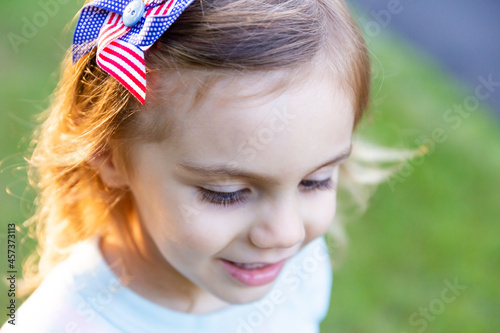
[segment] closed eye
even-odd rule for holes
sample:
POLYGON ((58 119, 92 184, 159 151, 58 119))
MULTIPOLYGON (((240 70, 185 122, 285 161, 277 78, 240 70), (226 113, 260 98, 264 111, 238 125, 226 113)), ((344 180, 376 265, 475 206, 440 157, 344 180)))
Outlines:
MULTIPOLYGON (((250 191, 249 189, 242 189, 237 191, 231 192, 221 192, 215 191, 200 187, 198 190, 199 197, 201 201, 209 203, 214 205, 226 207, 228 206, 246 202, 250 191)), ((319 181, 317 180, 305 180, 301 181, 299 186, 305 191, 324 190, 330 190, 335 188, 333 180, 330 178, 328 179, 319 181)))
POLYGON ((333 178, 327 178, 329 179, 319 181, 317 180, 302 180, 300 184, 304 190, 308 191, 317 190, 327 190, 334 189, 334 183, 332 179, 333 178))
POLYGON ((211 190, 204 188, 199 188, 198 192, 200 197, 201 201, 216 205, 225 207, 227 206, 245 202, 249 196, 245 195, 251 190, 244 189, 232 192, 220 192, 211 190))

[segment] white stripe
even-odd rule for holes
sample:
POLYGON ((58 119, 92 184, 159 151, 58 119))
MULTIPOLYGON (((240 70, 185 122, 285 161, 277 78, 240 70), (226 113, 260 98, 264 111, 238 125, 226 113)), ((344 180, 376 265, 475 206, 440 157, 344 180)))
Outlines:
POLYGON ((115 26, 119 17, 116 13, 110 12, 109 11, 108 16, 106 19, 106 22, 110 20, 111 18, 111 21, 103 26, 101 29, 101 31, 100 38, 103 39, 111 32, 110 28, 115 26))
POLYGON ((108 20, 110 15, 115 15, 111 23, 107 25, 104 25, 101 29, 101 33, 98 38, 99 51, 107 46, 113 40, 117 38, 121 37, 127 28, 123 23, 118 22, 121 18, 117 13, 109 12, 107 20, 108 20))
POLYGON ((136 71, 129 65, 125 62, 123 61, 117 56, 110 53, 106 52, 107 49, 100 53, 104 55, 110 59, 113 60, 122 66, 126 72, 128 72, 130 75, 135 77, 142 85, 146 86, 146 80, 142 77, 139 75, 135 75, 136 71))
MULTIPOLYGON (((145 91, 144 91, 141 89, 132 81, 125 75, 121 75, 120 78, 127 82, 132 88, 136 93, 138 95, 144 98, 145 98, 145 91)), ((110 68, 110 69, 116 73, 122 73, 120 70, 113 65, 105 61, 102 61, 98 60, 98 63, 102 63, 106 65, 105 66, 110 68)))
POLYGON ((143 46, 139 46, 143 52, 147 51, 153 44, 149 44, 151 45, 143 46))
POLYGON ((112 19, 110 23, 109 24, 109 25, 113 25, 117 23, 117 22, 120 18, 120 15, 117 14, 113 12, 109 12, 109 16, 112 16, 112 19))
POLYGON ((104 48, 105 47, 115 39, 116 39, 122 36, 126 31, 127 27, 123 25, 124 26, 115 26, 105 32, 100 40, 100 48, 104 48))
MULTIPOLYGON (((137 67, 145 72, 145 65, 141 63, 135 58, 126 52, 124 50, 120 49, 112 44, 111 44, 106 48, 107 49, 100 52, 107 55, 110 54, 105 51, 108 50, 112 50, 118 53, 122 56, 126 58, 137 66, 137 67)), ((121 64, 122 60, 120 60, 121 64)), ((124 66, 126 65, 124 62, 124 66)), ((132 72, 132 67, 131 70, 132 72)))
POLYGON ((154 17, 158 17, 169 16, 176 4, 172 2, 178 2, 175 0, 171 0, 170 2, 166 2, 164 3, 156 10, 154 11, 156 12, 160 11, 160 12, 164 10, 163 8, 169 7, 167 6, 171 5, 170 6, 165 14, 162 15, 158 14, 154 14, 152 13, 154 17), (158 9, 162 8, 161 10, 158 9))
MULTIPOLYGON (((134 45, 134 47, 131 47, 129 43, 118 39, 114 41, 116 42, 115 43, 119 44, 125 47, 135 53, 139 57, 143 59, 144 59, 144 54, 140 48, 134 45)), ((144 66, 144 65, 145 64, 141 63, 139 67, 144 66)), ((133 59, 130 60, 136 60, 133 62, 137 62, 139 60, 133 59)), ((131 55, 130 57, 132 57, 131 55)))
MULTIPOLYGON (((142 85, 146 86, 146 80, 142 77, 138 75, 134 75, 134 73, 137 73, 133 68, 123 61, 116 56, 107 52, 105 51, 107 50, 104 50, 100 53, 102 54, 118 63, 129 73, 137 79, 142 85)), ((129 84, 137 87, 135 83, 134 82, 130 80, 129 84)), ((102 63, 107 63, 106 61, 101 59, 102 63)), ((122 73, 122 70, 118 72, 122 73)), ((128 76, 126 80, 129 80, 128 76)), ((110 66, 112 66, 111 63, 110 66)), ((139 87, 138 88, 140 91, 139 87)))

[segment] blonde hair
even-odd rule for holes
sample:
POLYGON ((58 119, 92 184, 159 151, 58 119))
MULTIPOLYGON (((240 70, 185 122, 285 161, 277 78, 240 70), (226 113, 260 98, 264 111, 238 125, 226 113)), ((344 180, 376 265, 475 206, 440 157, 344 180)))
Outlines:
MULTIPOLYGON (((161 116, 135 112, 142 108, 121 84, 97 67, 94 50, 72 65, 70 53, 62 65, 62 76, 51 105, 44 115, 45 120, 35 134, 35 149, 30 162, 30 182, 40 192, 36 202, 38 207, 37 214, 29 221, 39 242, 37 251, 25 265, 25 279, 27 290, 34 288, 53 266, 68 256, 74 244, 94 236, 114 232, 126 233, 126 226, 117 227, 113 222, 113 214, 127 198, 127 189, 110 189, 105 186, 96 172, 89 165, 89 161, 106 149, 111 140, 119 143, 162 139, 169 133, 170 123, 156 120, 161 116)), ((197 88, 200 96, 217 80, 221 73, 236 74, 282 70, 293 73, 321 56, 328 61, 323 65, 331 71, 353 99, 356 125, 369 105, 370 69, 368 53, 364 41, 343 0, 204 0, 194 2, 146 53, 147 74, 171 72, 181 76, 184 71, 197 71, 204 78, 197 88)), ((126 144, 121 144, 123 164, 127 164, 126 144)), ((154 96, 153 88, 147 92, 148 96, 154 96)))

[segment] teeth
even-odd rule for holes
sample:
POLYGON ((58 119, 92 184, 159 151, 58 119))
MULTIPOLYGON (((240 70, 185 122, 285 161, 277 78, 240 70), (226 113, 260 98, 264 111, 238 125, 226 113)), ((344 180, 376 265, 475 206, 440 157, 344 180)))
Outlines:
POLYGON ((235 263, 234 262, 235 266, 245 269, 256 269, 261 268, 267 266, 266 264, 247 264, 239 263, 235 263))

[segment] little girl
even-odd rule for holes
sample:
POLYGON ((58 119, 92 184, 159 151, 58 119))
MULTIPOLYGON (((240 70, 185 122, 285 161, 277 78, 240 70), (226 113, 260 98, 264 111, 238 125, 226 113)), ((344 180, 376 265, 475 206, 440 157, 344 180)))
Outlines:
POLYGON ((331 268, 324 236, 335 217, 339 167, 350 154, 352 133, 368 104, 370 67, 364 42, 343 0, 96 0, 84 6, 75 30, 73 47, 64 64, 62 78, 38 137, 31 163, 31 177, 40 193, 36 221, 39 261, 30 262, 24 278, 38 288, 17 311, 15 325, 5 323, 2 332, 246 332, 316 332, 328 309, 331 283, 331 268))

